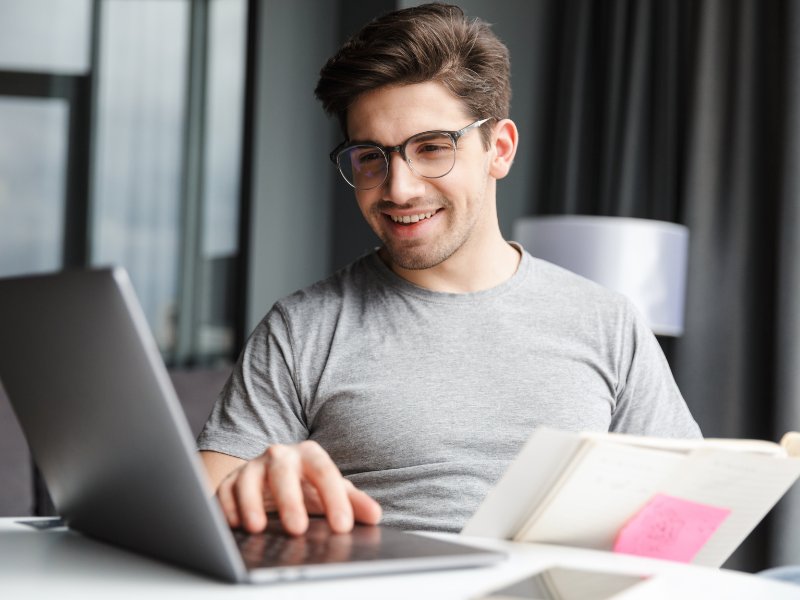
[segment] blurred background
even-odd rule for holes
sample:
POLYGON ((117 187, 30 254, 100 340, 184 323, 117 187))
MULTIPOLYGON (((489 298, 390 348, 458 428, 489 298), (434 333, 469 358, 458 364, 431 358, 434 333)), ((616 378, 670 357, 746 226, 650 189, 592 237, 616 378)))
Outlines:
MULTIPOLYGON (((395 0, 0 0, 0 277, 90 266, 122 265, 129 273, 196 434, 247 337, 275 300, 328 275, 379 244, 361 216, 350 190, 326 155, 342 140, 337 124, 327 119, 312 95, 319 69, 337 47, 376 15, 420 3, 395 0)), ((706 437, 778 439, 786 430, 800 429, 800 5, 793 0, 465 0, 457 2, 470 16, 489 21, 512 53, 512 115, 522 135, 514 169, 497 187, 501 231, 510 239, 515 220, 532 215, 597 215, 654 219, 687 225, 691 234, 683 337, 659 337, 681 390, 706 437)), ((53 509, 11 410, 0 389, 0 515, 49 514, 53 509)), ((800 562, 800 493, 791 492, 728 562, 729 567, 751 571, 800 562)))

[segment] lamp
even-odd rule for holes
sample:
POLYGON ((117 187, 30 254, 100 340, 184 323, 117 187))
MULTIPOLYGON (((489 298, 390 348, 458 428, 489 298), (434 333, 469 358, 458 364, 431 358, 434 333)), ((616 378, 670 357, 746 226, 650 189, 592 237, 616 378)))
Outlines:
POLYGON ((689 231, 686 226, 661 221, 631 218, 565 215, 558 216, 528 217, 516 220, 513 237, 533 256, 560 266, 627 296, 644 316, 654 333, 661 335, 678 336, 683 334, 689 231))

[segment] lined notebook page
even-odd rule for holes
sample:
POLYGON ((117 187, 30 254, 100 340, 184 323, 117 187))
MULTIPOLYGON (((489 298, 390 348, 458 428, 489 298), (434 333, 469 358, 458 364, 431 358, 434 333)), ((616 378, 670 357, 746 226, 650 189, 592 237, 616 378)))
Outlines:
POLYGON ((571 433, 543 428, 538 428, 462 530, 461 534, 506 539, 511 539, 527 521, 568 466, 584 442, 582 438, 571 433))
POLYGON ((653 449, 678 451, 688 454, 695 449, 710 448, 740 452, 766 454, 778 457, 787 457, 787 451, 778 444, 769 441, 759 440, 718 438, 692 439, 658 438, 628 434, 591 432, 582 432, 580 436, 600 442, 610 442, 636 446, 653 449))
POLYGON ((693 559, 691 563, 707 566, 718 567, 725 561, 788 489, 800 474, 800 458, 776 458, 763 455, 728 452, 721 450, 702 449, 694 452, 687 458, 684 467, 659 490, 668 495, 712 506, 732 509, 732 513, 720 526, 706 544, 693 559))
POLYGON ((523 541, 564 544, 612 551, 618 532, 662 487, 667 480, 688 459, 684 454, 614 444, 594 444, 583 457, 580 463, 566 474, 566 479, 544 508, 538 513, 520 537, 523 541))

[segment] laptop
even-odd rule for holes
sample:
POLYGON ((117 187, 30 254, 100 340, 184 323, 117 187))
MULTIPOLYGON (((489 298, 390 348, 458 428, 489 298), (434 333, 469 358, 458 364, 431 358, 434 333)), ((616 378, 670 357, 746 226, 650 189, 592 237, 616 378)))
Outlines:
POLYGON ((333 534, 324 518, 312 518, 307 535, 294 537, 285 532, 274 514, 262 535, 230 530, 211 490, 187 422, 126 271, 119 268, 0 279, 0 377, 59 513, 72 530, 128 549, 233 582, 265 582, 469 567, 493 564, 505 555, 377 526, 356 525, 350 534, 333 534))

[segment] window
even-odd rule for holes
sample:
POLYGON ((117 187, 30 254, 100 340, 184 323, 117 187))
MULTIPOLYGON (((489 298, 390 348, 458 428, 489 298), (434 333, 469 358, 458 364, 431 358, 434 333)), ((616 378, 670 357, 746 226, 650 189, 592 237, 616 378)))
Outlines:
POLYGON ((0 173, 0 276, 49 271, 59 268, 62 263, 62 255, 69 113, 69 103, 63 99, 0 96, 0 173))
POLYGON ((50 271, 66 267, 121 265, 128 270, 165 360, 172 365, 204 364, 230 360, 237 350, 234 332, 239 251, 239 220, 248 1, 237 0, 0 0, 0 181, 0 276, 50 271))
POLYGON ((75 242, 85 228, 85 223, 75 223, 74 215, 85 222, 86 178, 80 167, 85 164, 88 152, 89 79, 92 6, 90 0, 79 0, 68 4, 57 0, 33 0, 25 2, 0 0, 0 129, 3 133, 0 137, 0 276, 49 271, 74 263, 86 246, 75 242))
POLYGON ((175 347, 175 322, 179 289, 179 275, 183 162, 187 99, 188 47, 191 5, 188 0, 107 0, 102 3, 98 62, 97 105, 95 113, 95 151, 91 263, 96 266, 121 265, 127 269, 162 353, 169 358, 175 347))

